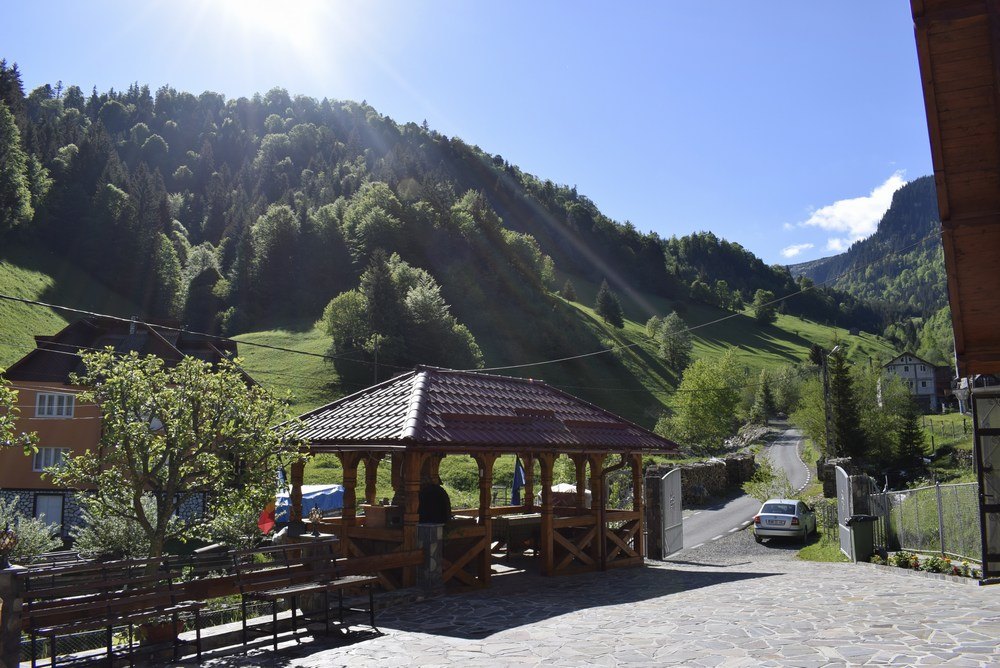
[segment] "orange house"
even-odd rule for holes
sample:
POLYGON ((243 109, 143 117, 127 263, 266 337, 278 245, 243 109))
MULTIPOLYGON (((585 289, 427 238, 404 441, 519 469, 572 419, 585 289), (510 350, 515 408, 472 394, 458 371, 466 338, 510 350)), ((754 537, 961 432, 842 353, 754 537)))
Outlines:
MULTIPOLYGON (((84 373, 80 353, 110 347, 121 353, 136 351, 143 355, 158 355, 169 364, 178 362, 183 356, 192 356, 213 363, 236 355, 236 344, 179 331, 171 326, 96 317, 89 317, 72 323, 53 336, 36 336, 36 348, 10 367, 4 376, 18 392, 19 417, 16 430, 38 434, 38 449, 34 456, 28 458, 18 449, 0 450, 0 496, 6 500, 17 497, 21 514, 38 517, 43 515, 47 522, 59 525, 63 537, 67 537, 70 528, 81 523, 80 511, 74 491, 56 487, 43 474, 43 469, 60 464, 63 459, 97 448, 102 434, 101 414, 97 406, 76 401, 81 388, 70 383, 70 373, 84 373)), ((201 508, 189 508, 188 512, 199 512, 201 508)))

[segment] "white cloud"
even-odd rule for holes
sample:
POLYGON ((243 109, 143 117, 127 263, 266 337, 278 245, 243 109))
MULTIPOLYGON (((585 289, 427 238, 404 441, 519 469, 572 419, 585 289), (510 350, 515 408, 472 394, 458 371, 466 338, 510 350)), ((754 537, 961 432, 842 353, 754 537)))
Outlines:
POLYGON ((789 223, 785 222, 787 223, 783 223, 783 229, 786 231, 790 231, 796 229, 796 225, 789 223))
POLYGON ((840 200, 814 211, 806 221, 802 222, 800 226, 817 227, 830 232, 846 234, 846 237, 828 239, 827 250, 844 251, 853 242, 870 236, 876 229, 879 221, 891 204, 893 194, 906 183, 902 171, 897 171, 882 184, 873 189, 868 196, 840 200))
POLYGON ((789 246, 781 250, 781 255, 786 258, 792 258, 798 255, 802 252, 813 248, 815 244, 809 243, 802 243, 789 246))

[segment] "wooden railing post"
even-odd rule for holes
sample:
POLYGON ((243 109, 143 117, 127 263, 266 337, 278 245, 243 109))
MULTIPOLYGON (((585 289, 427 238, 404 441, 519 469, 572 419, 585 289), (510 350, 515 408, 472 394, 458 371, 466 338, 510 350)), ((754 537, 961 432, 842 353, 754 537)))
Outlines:
MULTIPOLYGON (((409 451, 402 455, 402 479, 404 509, 403 516, 403 550, 411 550, 418 548, 419 501, 420 477, 423 455, 417 452, 409 451)), ((403 574, 403 587, 414 586, 416 579, 416 568, 407 566, 403 574)), ((396 454, 392 459, 396 460, 396 454)))
POLYGON ((291 536, 299 536, 303 534, 305 529, 303 521, 302 496, 302 489, 305 463, 301 460, 296 460, 291 464, 290 471, 289 515, 288 534, 291 536))
POLYGON ((534 511, 535 507, 534 472, 534 464, 535 458, 530 454, 524 454, 521 458, 524 469, 524 486, 522 491, 525 509, 529 513, 534 511))
POLYGON ((605 517, 605 496, 603 486, 603 471, 606 454, 594 454, 589 457, 590 469, 591 512, 595 520, 595 536, 591 548, 591 556, 602 571, 605 567, 606 524, 605 517))
POLYGON ((586 508, 586 494, 587 488, 586 479, 586 468, 588 460, 587 455, 579 454, 569 456, 575 465, 575 475, 576 497, 575 503, 577 508, 582 509, 586 508))
POLYGON ((374 505, 378 504, 377 493, 378 468, 382 458, 382 454, 369 454, 365 459, 365 499, 367 504, 374 505))
POLYGON ((492 554, 492 520, 490 511, 492 496, 493 469, 497 454, 479 454, 475 458, 479 467, 479 523, 485 531, 485 546, 478 558, 479 563, 478 567, 480 584, 487 587, 490 582, 492 554))
POLYGON ((645 515, 642 462, 642 458, 641 454, 632 454, 632 463, 633 510, 637 515, 639 526, 635 535, 634 544, 635 550, 640 558, 645 557, 645 515))
POLYGON ((542 499, 540 508, 541 518, 540 537, 543 562, 543 575, 554 575, 554 557, 552 489, 553 469, 555 456, 549 453, 539 454, 542 499))

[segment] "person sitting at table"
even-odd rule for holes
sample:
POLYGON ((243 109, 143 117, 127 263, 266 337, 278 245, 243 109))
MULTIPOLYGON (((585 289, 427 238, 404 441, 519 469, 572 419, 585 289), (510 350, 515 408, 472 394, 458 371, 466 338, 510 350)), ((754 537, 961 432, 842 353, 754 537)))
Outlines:
POLYGON ((432 481, 424 484, 421 488, 419 494, 419 523, 443 524, 449 521, 452 515, 450 497, 439 481, 432 481))

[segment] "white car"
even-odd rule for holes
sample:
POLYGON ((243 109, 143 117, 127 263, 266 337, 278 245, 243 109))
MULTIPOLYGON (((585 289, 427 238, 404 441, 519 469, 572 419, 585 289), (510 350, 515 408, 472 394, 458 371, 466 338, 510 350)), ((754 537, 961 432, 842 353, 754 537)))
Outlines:
POLYGON ((760 544, 764 538, 781 537, 794 537, 806 542, 808 536, 816 531, 816 516, 812 509, 802 501, 793 499, 770 499, 763 504, 759 512, 754 518, 754 538, 760 544))

